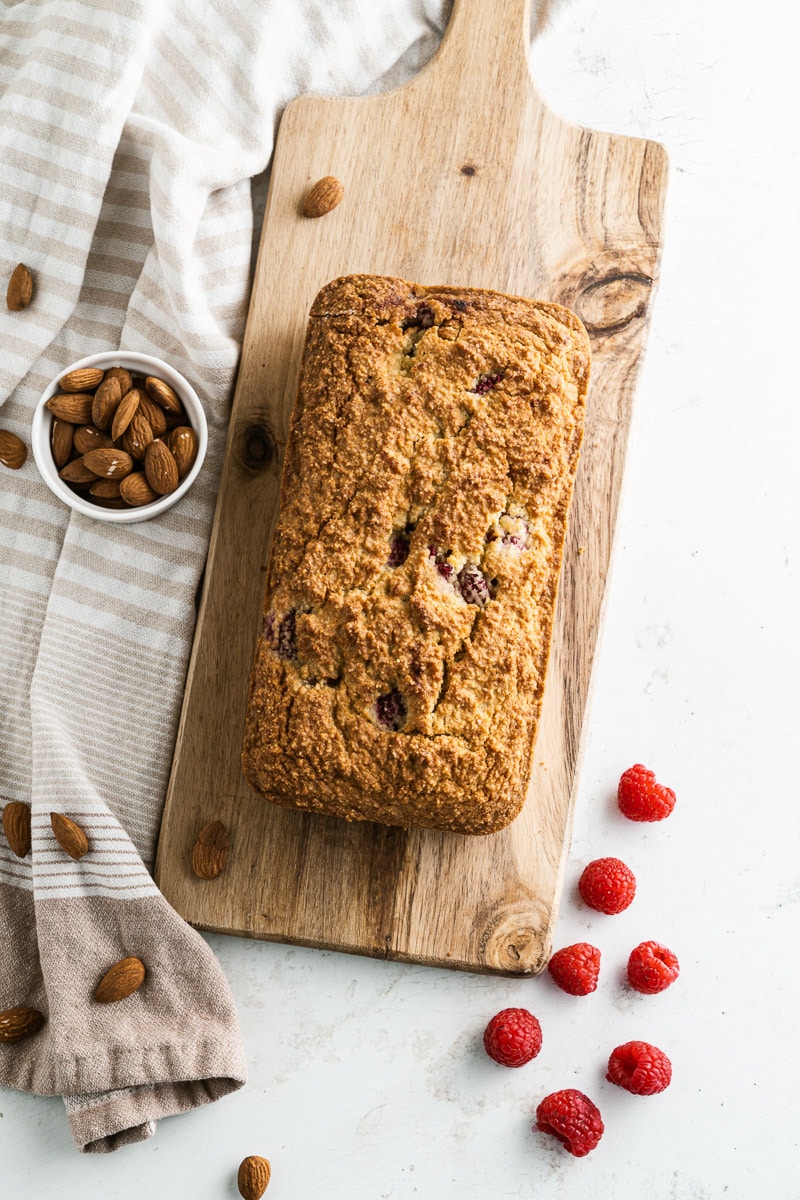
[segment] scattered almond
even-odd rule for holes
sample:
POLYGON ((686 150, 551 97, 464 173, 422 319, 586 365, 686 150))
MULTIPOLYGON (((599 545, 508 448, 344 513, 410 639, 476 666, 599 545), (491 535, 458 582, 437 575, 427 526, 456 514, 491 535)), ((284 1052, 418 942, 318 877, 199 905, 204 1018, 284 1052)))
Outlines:
POLYGON ((108 479, 120 479, 131 473, 133 466, 133 459, 124 451, 112 447, 92 450, 83 456, 83 464, 98 477, 108 479))
POLYGON ((21 468, 27 459, 27 448, 21 438, 7 430, 0 430, 0 464, 14 470, 21 468))
POLYGON ((154 436, 159 437, 167 431, 167 422, 164 410, 156 404, 145 390, 139 389, 140 397, 138 411, 148 423, 154 436))
POLYGON ((194 845, 192 856, 192 867, 195 875, 200 879, 211 880, 220 875, 227 863, 230 845, 227 829, 220 820, 214 820, 201 830, 194 845))
POLYGON ((53 416, 74 425, 85 425, 92 422, 92 413, 93 395, 86 393, 75 393, 73 394, 57 394, 47 401, 46 406, 53 416))
POLYGON ((179 479, 183 479, 189 472, 195 460, 198 446, 197 439, 193 429, 188 426, 179 426, 170 433, 166 443, 175 459, 178 470, 179 479))
POLYGON ((72 454, 74 441, 75 427, 69 423, 54 417, 52 422, 51 443, 52 452, 55 465, 59 469, 66 465, 72 454))
POLYGON ((45 1022, 45 1017, 40 1011, 32 1008, 19 1006, 10 1008, 0 1012, 0 1043, 12 1043, 34 1034, 42 1028, 45 1022))
POLYGON ((114 415, 111 434, 113 440, 117 441, 123 434, 128 427, 138 407, 141 393, 139 389, 132 388, 122 399, 114 415))
POLYGON ((84 464, 83 458, 74 459, 58 472, 60 478, 65 482, 72 484, 88 484, 93 483, 98 476, 84 464))
POLYGON ((178 414, 183 412, 183 407, 179 398, 175 392, 168 384, 156 377, 149 376, 145 380, 145 387, 152 398, 164 411, 178 414))
POLYGON ((105 375, 105 379, 116 378, 120 385, 121 393, 123 397, 130 391, 133 386, 133 381, 130 373, 127 369, 115 366, 107 369, 105 375))
POLYGON ((177 488, 179 483, 178 469, 175 459, 166 444, 159 440, 154 440, 148 448, 145 457, 145 474, 152 489, 160 495, 169 494, 177 488))
POLYGON ((4 806, 2 814, 2 827, 9 845, 13 852, 20 858, 26 857, 30 850, 31 844, 31 810, 28 804, 17 801, 11 801, 4 806))
POLYGON ((51 812, 50 816, 52 829, 59 844, 70 857, 77 861, 87 853, 89 845, 86 835, 80 827, 74 821, 60 813, 51 812))
POLYGON ((105 372, 98 368, 87 367, 73 370, 59 380, 62 390, 69 393, 81 393, 98 387, 103 381, 105 372))
POLYGON ((138 990, 144 981, 146 973, 145 967, 141 960, 135 957, 127 957, 114 964, 106 973, 98 984, 94 994, 95 1001, 102 1003, 113 1003, 123 1000, 138 990))
POLYGON ((97 480, 91 486, 89 490, 91 496, 102 499, 117 499, 120 495, 120 480, 113 478, 102 478, 97 480))
POLYGON ((333 210, 342 201, 344 193, 344 187, 334 176, 328 175, 317 181, 310 189, 305 199, 303 207, 303 213, 306 217, 317 218, 333 210))
POLYGON ((269 1184, 271 1175, 271 1168, 268 1160, 259 1156, 248 1156, 239 1165, 237 1181, 240 1194, 244 1200, 260 1200, 269 1184))
POLYGON ((122 479, 120 483, 120 496, 127 504, 133 507, 139 507, 153 502, 159 498, 157 493, 151 488, 143 472, 135 472, 122 479))
POLYGON ((20 263, 14 268, 7 287, 7 306, 10 311, 21 311, 27 307, 31 300, 33 291, 33 280, 30 271, 24 264, 20 263))
POLYGON ((108 434, 101 432, 95 425, 87 425, 75 429, 73 436, 74 449, 81 455, 86 454, 93 450, 103 448, 111 448, 114 443, 108 434))
POLYGON ((116 376, 109 379, 104 379, 94 395, 92 411, 92 418, 95 425, 102 431, 110 431, 115 415, 122 398, 121 384, 116 376))

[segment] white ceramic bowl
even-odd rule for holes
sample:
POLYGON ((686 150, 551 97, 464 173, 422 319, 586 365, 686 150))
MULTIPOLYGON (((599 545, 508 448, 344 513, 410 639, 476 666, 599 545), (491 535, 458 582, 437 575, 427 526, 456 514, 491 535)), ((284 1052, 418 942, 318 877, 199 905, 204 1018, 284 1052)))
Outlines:
POLYGON ((170 508, 185 495, 198 475, 206 455, 208 436, 207 421, 200 401, 195 391, 182 375, 160 359, 148 355, 124 351, 112 351, 88 356, 66 367, 51 381, 38 402, 32 422, 31 441, 34 458, 42 478, 53 493, 74 510, 100 521, 111 523, 130 523, 151 519, 170 508), (51 449, 52 414, 46 407, 47 401, 59 391, 59 379, 76 369, 91 367, 106 369, 118 365, 138 374, 157 376, 170 385, 182 401, 189 421, 197 437, 198 447, 195 461, 191 469, 175 491, 147 505, 123 509, 109 509, 93 503, 72 491, 59 477, 51 449))

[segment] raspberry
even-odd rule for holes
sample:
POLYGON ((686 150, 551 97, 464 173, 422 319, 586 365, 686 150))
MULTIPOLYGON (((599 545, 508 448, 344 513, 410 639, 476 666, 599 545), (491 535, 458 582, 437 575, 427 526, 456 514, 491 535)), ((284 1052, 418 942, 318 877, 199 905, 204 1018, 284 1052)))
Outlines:
POLYGON ((434 559, 437 571, 443 578, 450 582, 455 574, 455 569, 447 561, 447 557, 445 553, 439 551, 436 546, 432 545, 429 548, 429 557, 434 559))
POLYGON ((617 799, 620 810, 628 819, 636 821, 659 821, 669 816, 675 805, 676 797, 673 790, 657 782, 654 773, 641 764, 636 764, 623 773, 619 782, 617 799))
POLYGON ((402 322, 401 328, 404 330, 418 326, 424 329, 430 328, 434 323, 435 319, 433 311, 426 303, 419 305, 416 311, 415 317, 407 319, 402 322))
POLYGON ((483 1036, 484 1045, 487 1053, 497 1063, 509 1067, 519 1067, 526 1064, 538 1055, 542 1044, 542 1033, 539 1021, 525 1008, 507 1008, 497 1013, 488 1024, 483 1036))
POLYGON ((475 564, 466 563, 459 572, 457 578, 461 594, 466 603, 484 607, 490 598, 489 587, 483 574, 475 564))
POLYGON ((576 1089, 565 1089, 546 1096, 537 1108, 535 1129, 555 1136, 573 1156, 582 1158, 598 1145, 604 1131, 604 1125, 598 1108, 585 1094, 576 1089))
POLYGON ((552 957, 548 965, 548 971, 559 988, 572 995, 586 995, 595 991, 599 974, 601 955, 600 950, 590 944, 582 942, 558 950, 552 957))
POLYGON ((264 619, 262 629, 262 636, 270 642, 275 653, 281 658, 290 659, 296 658, 296 610, 291 610, 276 624, 276 617, 274 613, 268 614, 264 619))
POLYGON ((632 903, 636 889, 636 880, 631 870, 619 859, 612 856, 592 861, 582 873, 578 886, 581 897, 588 906, 596 910, 610 915, 620 913, 632 903))
POLYGON ((404 563, 408 557, 410 546, 408 535, 398 532, 392 536, 388 561, 388 566, 394 568, 398 567, 404 563))
POLYGON ((631 1041, 615 1048, 611 1054, 608 1065, 607 1080, 636 1095, 653 1095, 661 1092, 669 1086, 672 1076, 672 1068, 670 1060, 664 1052, 654 1046, 642 1041, 631 1041))
POLYGON ((499 540, 503 546, 510 546, 522 550, 528 546, 529 526, 525 519, 517 518, 515 531, 503 530, 499 533, 492 529, 486 533, 485 542, 490 543, 499 540))
POLYGON ((400 692, 396 688, 390 692, 381 696, 376 700, 375 709, 377 724, 386 731, 398 731, 405 722, 407 711, 407 706, 400 692))
POLYGON ((504 373, 501 371, 492 373, 485 373, 479 376, 474 387, 469 390, 473 393, 482 395, 493 389, 504 377, 504 373))
POLYGON ((505 545, 510 545, 522 549, 526 548, 528 540, 529 528, 527 521, 521 519, 516 532, 504 532, 501 542, 505 545))
POLYGON ((670 986, 679 975, 679 965, 677 957, 666 947, 654 941, 646 941, 636 946, 630 954, 627 966, 627 975, 630 986, 638 992, 645 994, 657 994, 670 986))

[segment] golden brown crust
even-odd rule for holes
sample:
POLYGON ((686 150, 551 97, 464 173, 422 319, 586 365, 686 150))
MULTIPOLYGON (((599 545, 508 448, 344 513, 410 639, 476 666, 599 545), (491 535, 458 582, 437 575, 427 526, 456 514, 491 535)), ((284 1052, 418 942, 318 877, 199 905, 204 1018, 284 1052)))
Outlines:
POLYGON ((280 513, 269 566, 264 624, 252 673, 243 756, 244 773, 255 790, 274 803, 357 819, 478 834, 497 831, 511 821, 524 803, 543 688, 567 515, 579 452, 589 368, 589 340, 578 318, 562 307, 477 289, 425 287, 378 276, 349 276, 326 285, 313 303, 283 469, 280 513))

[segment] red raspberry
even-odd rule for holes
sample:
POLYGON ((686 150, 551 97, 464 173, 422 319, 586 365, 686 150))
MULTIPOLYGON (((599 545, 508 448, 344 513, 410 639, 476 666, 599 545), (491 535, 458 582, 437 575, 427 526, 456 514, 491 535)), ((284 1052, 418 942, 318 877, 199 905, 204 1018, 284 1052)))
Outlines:
POLYGON ((387 565, 392 568, 396 568, 404 563, 408 557, 410 548, 410 540, 407 533, 401 532, 395 532, 392 536, 390 543, 389 554, 387 565))
POLYGON ((626 909, 634 899, 636 888, 636 881, 632 871, 619 858, 607 857, 592 861, 582 873, 578 886, 581 897, 588 906, 596 910, 610 915, 619 913, 626 909))
POLYGON ((525 1008, 507 1008, 497 1013, 488 1024, 484 1033, 484 1044, 487 1054, 499 1064, 510 1067, 519 1067, 526 1064, 539 1054, 542 1043, 542 1033, 539 1021, 525 1008))
POLYGON ((624 772, 619 781, 617 798, 619 807, 624 816, 635 821, 659 821, 669 816, 675 805, 676 797, 673 790, 657 782, 653 772, 640 764, 636 764, 624 772))
POLYGON ((477 565, 466 562, 459 572, 457 578, 461 594, 466 603, 476 605, 481 608, 485 606, 490 598, 489 586, 483 574, 477 565))
POLYGON ((555 1136, 571 1154, 582 1158, 597 1146, 605 1129, 599 1110, 589 1098, 577 1089, 565 1089, 546 1096, 537 1108, 535 1129, 555 1136))
POLYGON ((469 390, 473 393, 481 395, 485 394, 503 380, 504 376, 504 372, 500 371, 499 372, 482 374, 478 378, 474 387, 469 390))
POLYGON ((375 705, 375 713, 377 724, 381 729, 389 731, 398 731, 404 725, 407 715, 407 705, 402 695, 396 688, 391 691, 377 698, 375 705))
POLYGON ((637 1095, 653 1095, 661 1092, 669 1086, 672 1076, 672 1068, 670 1060, 664 1052, 654 1046, 642 1041, 631 1041, 612 1050, 608 1065, 607 1080, 637 1095))
POLYGON ((548 970, 555 983, 564 991, 575 996, 586 995, 596 990, 601 958, 600 950, 588 943, 582 942, 558 950, 552 957, 548 965, 548 970))
POLYGON ((666 947, 654 941, 646 941, 636 946, 630 954, 627 966, 627 975, 630 986, 638 992, 645 994, 656 994, 668 988, 679 975, 679 965, 677 957, 666 947))

